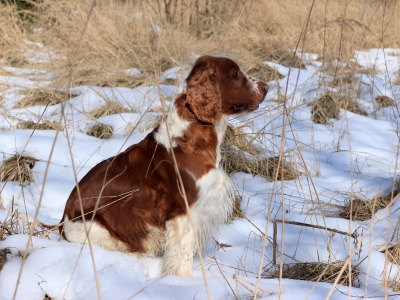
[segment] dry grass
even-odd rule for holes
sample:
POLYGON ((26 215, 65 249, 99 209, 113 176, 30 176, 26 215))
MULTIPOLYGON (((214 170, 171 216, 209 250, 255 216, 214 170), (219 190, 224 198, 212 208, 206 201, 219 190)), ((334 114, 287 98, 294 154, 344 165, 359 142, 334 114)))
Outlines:
POLYGON ((11 253, 11 251, 7 248, 3 249, 1 249, 0 252, 0 271, 2 270, 4 265, 7 261, 7 254, 11 253))
POLYGON ((358 103, 357 100, 351 99, 350 97, 344 96, 339 96, 338 102, 339 108, 361 115, 366 116, 367 114, 367 112, 362 109, 358 103))
POLYGON ((339 115, 340 109, 342 109, 361 115, 366 116, 367 112, 363 110, 356 100, 348 96, 344 93, 338 93, 330 92, 325 94, 310 104, 312 107, 311 114, 312 112, 312 119, 315 123, 327 125, 330 118, 338 119, 339 115))
POLYGON ((38 105, 42 106, 53 105, 57 104, 69 99, 77 96, 77 94, 73 94, 60 91, 51 89, 36 89, 32 91, 26 91, 26 97, 16 103, 15 108, 21 108, 34 106, 38 105))
POLYGON ((266 157, 260 154, 265 151, 255 146, 241 128, 236 127, 229 125, 226 132, 224 140, 221 146, 221 167, 230 175, 237 172, 243 172, 264 177, 273 182, 277 176, 277 180, 292 180, 298 178, 299 173, 292 164, 284 160, 279 163, 279 157, 266 157))
POLYGON ((228 219, 227 223, 231 223, 234 219, 239 219, 244 217, 244 215, 242 211, 241 210, 241 205, 242 199, 240 196, 236 195, 235 196, 235 202, 234 200, 233 210, 231 214, 228 218, 228 219))
POLYGON ((378 108, 383 108, 391 106, 395 103, 393 99, 385 95, 380 95, 375 98, 378 108))
MULTIPOLYGON (((398 266, 400 266, 400 243, 398 242, 393 246, 380 252, 388 252, 388 261, 398 266)), ((389 280, 386 285, 393 290, 393 291, 398 292, 400 291, 400 281, 399 277, 400 273, 398 272, 393 280, 389 280)))
POLYGON ((33 182, 34 180, 32 170, 35 164, 36 159, 34 157, 26 156, 16 155, 5 161, 3 163, 0 168, 0 181, 17 181, 21 183, 26 182, 24 181, 33 182))
POLYGON ((270 67, 266 65, 258 63, 252 66, 248 69, 247 68, 246 73, 265 82, 269 82, 269 81, 282 79, 284 76, 277 71, 277 70, 270 67))
MULTIPOLYGON (((112 87, 121 87, 134 88, 140 86, 146 82, 146 78, 142 77, 130 76, 121 71, 115 70, 107 70, 92 68, 87 69, 82 69, 77 71, 72 77, 72 86, 76 86, 87 85, 91 86, 112 87)), ((67 74, 66 79, 69 74, 67 74)))
MULTIPOLYGON (((32 225, 31 223, 27 224, 23 224, 23 223, 19 217, 18 209, 11 213, 10 217, 5 219, 4 222, 0 222, 0 241, 5 240, 9 236, 19 234, 29 234, 32 225)), ((33 232, 33 236, 49 239, 50 230, 46 229, 40 229, 34 228, 33 232)))
POLYGON ((93 110, 88 114, 92 117, 96 119, 102 117, 111 115, 115 114, 119 114, 124 112, 126 111, 122 104, 118 102, 107 100, 106 99, 106 103, 102 106, 96 109, 93 110))
MULTIPOLYGON (((305 263, 283 264, 282 274, 282 278, 287 278, 299 280, 334 283, 341 270, 345 263, 339 261, 331 263, 325 263, 319 262, 311 263, 307 262, 305 263)), ((351 274, 350 274, 348 266, 340 277, 338 283, 346 286, 350 285, 356 287, 360 287, 361 284, 358 278, 359 271, 355 268, 351 268, 351 274)), ((280 272, 281 271, 277 270, 271 273, 265 271, 262 275, 263 278, 280 278, 280 272)))
MULTIPOLYGON (((24 40, 40 42, 57 53, 57 57, 52 57, 52 68, 62 71, 64 78, 72 78, 72 85, 122 86, 133 87, 169 68, 193 61, 193 53, 200 54, 215 53, 232 56, 238 60, 245 70, 250 70, 265 80, 277 78, 278 74, 265 70, 259 70, 262 62, 268 60, 296 67, 304 67, 304 62, 289 49, 295 49, 299 39, 303 37, 305 21, 310 11, 310 2, 305 0, 289 0, 284 2, 277 0, 244 2, 239 0, 227 1, 199 1, 187 3, 176 1, 168 7, 164 7, 165 2, 150 0, 141 5, 136 1, 104 1, 94 7, 84 37, 80 39, 92 1, 86 0, 77 2, 42 0, 33 3, 37 8, 30 20, 18 19, 15 7, 1 4, 0 25, 0 57, 16 67, 29 63, 18 49, 25 49, 29 47, 24 40), (144 79, 127 76, 122 70, 135 67, 145 72, 144 79), (41 28, 41 32, 33 31, 32 27, 41 28), (148 40, 153 56, 149 53, 148 40), (157 69, 153 69, 152 58, 157 69), (75 51, 80 44, 79 52, 75 51)), ((353 56, 353 49, 381 48, 381 41, 385 40, 385 47, 399 47, 400 43, 400 7, 394 2, 355 0, 345 4, 340 1, 318 1, 314 4, 308 23, 306 35, 299 45, 301 50, 318 54, 321 61, 328 62, 339 57, 341 61, 346 61, 353 56), (378 12, 385 8, 385 18, 378 12), (383 23, 385 31, 381 34, 383 23)))
MULTIPOLYGON (((388 260, 392 263, 396 264, 396 265, 400 266, 400 243, 398 243, 393 246, 387 249, 388 253, 388 260)), ((385 249, 383 252, 386 251, 385 249)))
POLYGON ((91 136, 92 136, 103 139, 108 139, 112 136, 113 132, 113 128, 110 126, 105 124, 99 123, 100 124, 96 124, 90 127, 86 133, 91 136))
POLYGON ((312 116, 312 120, 314 123, 327 125, 329 121, 329 119, 333 118, 334 119, 338 119, 340 110, 338 103, 334 100, 332 96, 328 94, 325 94, 318 99, 314 101, 311 103, 312 107, 311 112, 312 116))
MULTIPOLYGON (((355 199, 351 199, 344 204, 343 206, 339 206, 338 210, 334 214, 334 216, 339 218, 357 220, 364 221, 369 219, 379 210, 387 207, 392 199, 392 193, 391 191, 385 195, 381 196, 377 196, 371 200, 364 200, 356 198, 355 199)), ((399 193, 396 189, 393 196, 394 197, 399 193)))
MULTIPOLYGON (((345 74, 337 76, 334 77, 330 83, 329 81, 329 86, 334 87, 340 87, 344 85, 353 85, 358 81, 354 76, 352 73, 345 73, 345 74)), ((349 71, 351 71, 350 69, 349 71)))
POLYGON ((17 125, 17 129, 22 129, 41 130, 57 130, 62 131, 63 129, 63 127, 59 123, 52 121, 46 120, 45 119, 43 123, 36 123, 30 120, 28 121, 26 121, 20 120, 17 125))
POLYGON ((393 290, 395 292, 399 292, 400 290, 400 281, 393 280, 389 280, 387 283, 387 286, 393 290))

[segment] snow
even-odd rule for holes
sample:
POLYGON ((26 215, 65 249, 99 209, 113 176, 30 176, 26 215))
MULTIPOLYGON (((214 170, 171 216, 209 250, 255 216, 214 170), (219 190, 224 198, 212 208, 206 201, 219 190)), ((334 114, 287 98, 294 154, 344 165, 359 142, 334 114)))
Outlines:
MULTIPOLYGON (((375 96, 386 95, 399 100, 399 87, 394 85, 400 63, 400 49, 372 49, 355 52, 354 59, 363 69, 373 68, 376 72, 368 75, 356 72, 360 88, 354 95, 368 115, 364 117, 341 109, 339 120, 330 120, 328 126, 311 122, 311 108, 308 104, 328 91, 337 92, 337 87, 321 86, 322 78, 329 79, 316 55, 303 53, 307 63, 305 69, 292 69, 274 62, 263 62, 286 76, 277 82, 270 82, 271 89, 259 110, 249 115, 230 118, 232 124, 245 126, 247 132, 260 132, 257 142, 270 155, 272 151, 276 156, 282 148, 288 159, 301 165, 299 179, 273 182, 241 172, 231 176, 237 194, 242 197, 241 209, 245 216, 225 225, 221 235, 214 238, 225 247, 212 243, 203 255, 206 278, 211 299, 250 299, 253 295, 239 283, 240 279, 248 280, 245 285, 254 291, 251 283, 260 285, 258 292, 263 299, 324 299, 329 295, 330 299, 347 299, 351 297, 363 297, 396 299, 395 292, 383 286, 384 279, 394 279, 399 267, 388 262, 382 251, 395 232, 396 224, 400 214, 400 204, 397 200, 390 208, 376 212, 372 219, 365 221, 352 221, 322 215, 320 208, 343 204, 353 194, 369 199, 390 190, 399 171, 398 111, 393 107, 378 109, 374 103, 375 96), (278 263, 311 262, 324 262, 349 259, 360 272, 361 287, 353 287, 288 279, 257 279, 260 266, 270 266, 273 258, 273 223, 274 219, 305 223, 357 234, 356 239, 324 229, 277 223, 278 263), (283 118, 282 105, 274 101, 279 95, 287 93, 289 118, 283 118), (264 232, 268 238, 264 246, 264 232), (270 296, 265 290, 275 293, 270 296)), ((51 120, 57 122, 62 119, 62 104, 21 108, 14 108, 14 104, 24 97, 22 93, 25 89, 34 89, 49 86, 55 74, 41 70, 1 66, 11 75, 0 77, 0 133, 0 153, 3 162, 17 153, 35 157, 37 161, 33 169, 34 179, 33 183, 0 182, 0 194, 5 211, 0 209, 0 222, 5 221, 11 209, 34 215, 40 202, 39 220, 47 224, 57 224, 62 216, 65 203, 75 183, 99 162, 139 142, 146 136, 161 113, 163 99, 169 107, 179 88, 171 85, 160 85, 162 100, 156 86, 141 86, 133 89, 86 86, 75 87, 70 92, 76 96, 66 101, 64 109, 66 123, 63 131, 43 130, 23 130, 15 128, 19 120, 51 120), (90 111, 103 105, 110 100, 121 103, 129 112, 103 117, 95 121, 87 115, 90 111), (97 121, 114 127, 114 135, 106 141, 85 135, 86 130, 97 121)), ((67 242, 55 231, 48 238, 33 237, 29 243, 29 234, 14 234, 0 242, 0 249, 9 248, 11 252, 0 274, 0 299, 12 299, 20 275, 16 299, 43 299, 46 293, 53 299, 97 299, 99 290, 102 299, 208 299, 199 260, 195 258, 193 276, 187 279, 174 276, 160 277, 160 257, 139 257, 130 254, 106 251, 96 246, 92 248, 67 242), (22 254, 27 247, 28 251, 26 262, 22 267, 22 254)), ((188 65, 169 69, 161 75, 161 79, 182 79, 188 70, 188 65)), ((42 53, 34 50, 24 54, 31 59, 44 60, 42 53)), ((130 76, 142 76, 141 70, 130 69, 124 71, 130 76)))

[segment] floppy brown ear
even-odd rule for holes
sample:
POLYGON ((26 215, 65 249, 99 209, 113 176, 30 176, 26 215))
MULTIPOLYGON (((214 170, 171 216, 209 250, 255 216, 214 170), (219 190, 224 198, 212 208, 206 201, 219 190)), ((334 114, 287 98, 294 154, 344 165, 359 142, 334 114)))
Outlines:
POLYGON ((187 80, 187 101, 196 117, 198 119, 204 122, 215 124, 221 119, 222 113, 221 96, 217 80, 215 74, 216 70, 211 67, 194 70, 189 76, 187 80))

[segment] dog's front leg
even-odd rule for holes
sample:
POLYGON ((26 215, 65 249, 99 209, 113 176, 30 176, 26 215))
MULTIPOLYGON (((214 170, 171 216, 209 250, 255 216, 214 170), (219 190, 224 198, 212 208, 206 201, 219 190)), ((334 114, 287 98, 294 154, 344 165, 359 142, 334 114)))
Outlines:
POLYGON ((192 275, 194 248, 195 244, 193 230, 189 220, 188 216, 184 215, 185 216, 180 216, 166 222, 166 228, 164 246, 164 251, 162 271, 162 275, 165 276, 170 274, 187 277, 192 275))

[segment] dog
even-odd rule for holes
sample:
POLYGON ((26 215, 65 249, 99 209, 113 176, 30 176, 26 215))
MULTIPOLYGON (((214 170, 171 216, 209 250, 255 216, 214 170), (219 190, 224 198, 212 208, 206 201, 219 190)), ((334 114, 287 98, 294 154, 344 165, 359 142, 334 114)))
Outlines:
POLYGON ((219 56, 202 56, 197 59, 186 80, 186 90, 177 96, 164 121, 139 143, 131 146, 123 152, 101 162, 89 171, 72 191, 66 203, 64 214, 59 225, 60 232, 68 241, 76 243, 87 243, 89 239, 92 244, 96 244, 106 249, 142 254, 163 255, 162 264, 162 275, 191 276, 192 272, 196 235, 201 247, 206 246, 214 234, 218 234, 218 229, 227 219, 233 208, 233 190, 228 177, 219 166, 221 155, 220 147, 231 115, 254 112, 264 100, 269 87, 264 83, 245 74, 234 60, 219 56))

